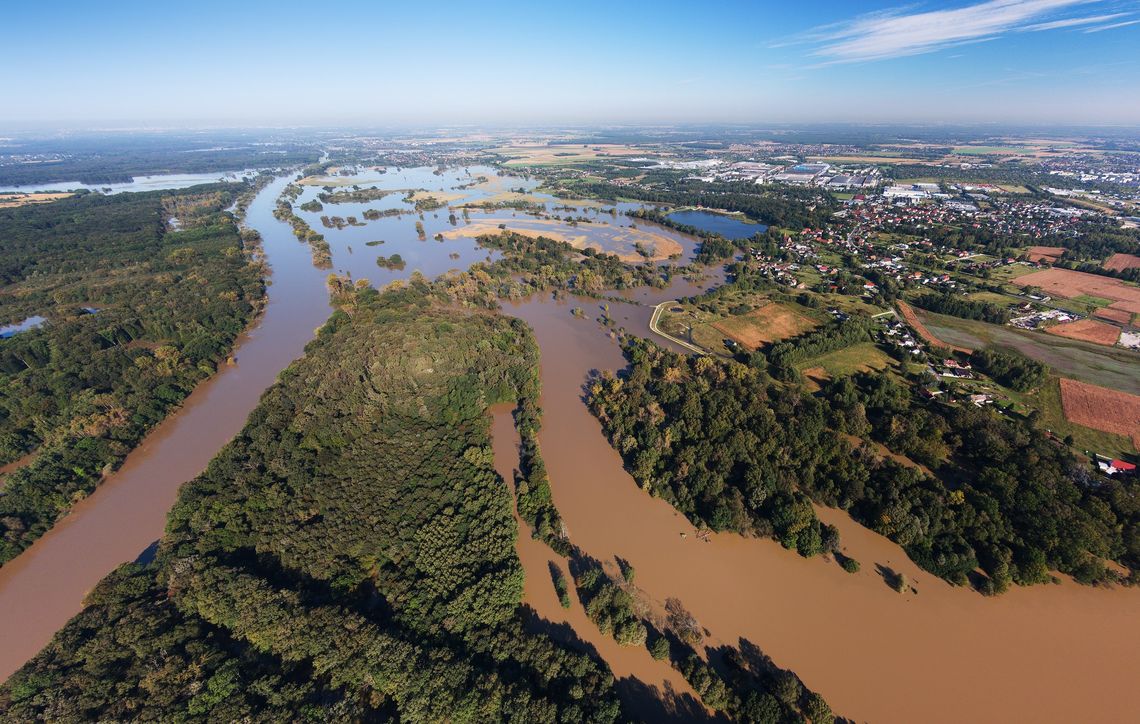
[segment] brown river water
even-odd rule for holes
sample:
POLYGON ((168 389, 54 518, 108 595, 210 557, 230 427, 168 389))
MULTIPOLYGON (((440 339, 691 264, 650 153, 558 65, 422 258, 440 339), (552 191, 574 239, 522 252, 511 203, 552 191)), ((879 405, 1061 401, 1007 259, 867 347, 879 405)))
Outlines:
MULTIPOLYGON (((952 586, 916 567, 896 545, 855 523, 842 511, 821 509, 821 518, 840 527, 844 551, 862 562, 862 571, 852 576, 822 557, 806 560, 770 541, 723 533, 698 542, 694 527, 668 504, 643 492, 627 473, 582 400, 584 382, 592 369, 620 369, 626 365, 618 345, 593 321, 574 318, 569 310, 581 305, 592 319, 600 312, 598 301, 534 299, 505 310, 531 324, 541 349, 543 423, 540 443, 557 504, 574 542, 600 561, 623 557, 636 568, 638 586, 659 603, 677 596, 711 634, 706 644, 738 646, 742 638, 756 645, 780 666, 796 671, 808 686, 824 695, 837 713, 860 721, 1139 721, 1140 711, 1133 694, 1140 677, 1140 589, 1094 589, 1071 583, 1015 589, 995 599, 952 586), (919 593, 900 595, 887 586, 877 566, 906 574, 919 593)), ((648 307, 609 303, 610 316, 631 330, 644 334, 648 307)), ((528 600, 546 618, 561 614, 553 593, 528 600)), ((541 585, 550 588, 548 573, 540 570, 541 585)), ((656 682, 661 673, 645 671, 656 682)))
MULTIPOLYGON (((833 561, 801 558, 773 542, 725 534, 698 541, 693 526, 666 503, 637 488, 581 399, 589 372, 626 366, 619 347, 595 319, 602 311, 598 300, 536 298, 504 309, 532 325, 542 351, 543 423, 540 441, 556 499, 573 541, 588 554, 607 563, 620 555, 637 569, 637 585, 657 608, 668 597, 678 597, 710 633, 706 644, 735 646, 746 639, 823 695, 838 713, 862 721, 1140 721, 1133 691, 1140 676, 1140 590, 1094 589, 1069 583, 1014 590, 994 600, 951 586, 917 568, 896 545, 854 523, 842 511, 820 510, 821 518, 840 526, 845 552, 862 562, 862 572, 848 575, 833 561), (900 595, 886 586, 877 566, 907 574, 919 593, 900 595), (569 310, 581 306, 590 319, 576 319, 569 310)), ((159 536, 180 484, 196 475, 242 425, 259 398, 329 314, 322 273, 311 268, 309 252, 271 212, 282 181, 261 194, 250 208, 248 222, 262 233, 273 280, 265 313, 237 346, 236 362, 196 389, 182 409, 153 431, 122 467, 30 549, 0 569, 0 680, 32 656, 80 609, 83 595, 118 564, 139 557, 159 536)), ((517 547, 527 573, 525 603, 536 613, 535 624, 600 655, 613 668, 623 699, 650 720, 701 718, 705 714, 678 673, 640 648, 620 647, 587 620, 577 600, 568 611, 559 606, 548 568, 552 562, 566 571, 566 563, 526 533, 525 525, 517 547)), ((641 290, 621 295, 640 304, 609 302, 609 313, 620 327, 645 335, 653 304, 694 293, 721 278, 715 276, 701 286, 678 281, 670 291, 641 290)), ((496 466, 508 481, 517 462, 517 440, 507 407, 492 410, 496 466)), ((345 259, 329 234, 338 266, 345 259)))

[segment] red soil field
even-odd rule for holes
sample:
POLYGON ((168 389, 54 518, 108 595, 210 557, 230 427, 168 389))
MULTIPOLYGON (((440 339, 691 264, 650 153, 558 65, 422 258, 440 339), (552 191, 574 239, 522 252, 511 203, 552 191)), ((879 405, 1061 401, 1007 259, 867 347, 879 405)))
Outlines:
POLYGON ((1070 421, 1094 429, 1130 437, 1135 448, 1140 451, 1140 396, 1134 395, 1065 378, 1060 378, 1060 386, 1064 416, 1070 421))
POLYGON ((942 341, 931 333, 919 319, 917 315, 911 306, 905 302, 899 300, 898 307, 900 312, 908 324, 928 343, 933 346, 946 348, 965 354, 972 354, 973 350, 967 348, 955 346, 942 341))
POLYGON ((1064 297, 1072 297, 1087 295, 1113 300, 1112 308, 1126 310, 1140 314, 1140 288, 1126 285, 1119 280, 1107 277, 1064 269, 1052 268, 1016 278, 1011 282, 1020 286, 1035 286, 1041 288, 1046 294, 1064 297))
POLYGON ((1045 331, 1051 334, 1068 338, 1086 341, 1102 345, 1113 346, 1119 338, 1121 331, 1118 327, 1089 319, 1084 319, 1068 323, 1048 327, 1045 331))
POLYGON ((1092 316, 1116 322, 1123 325, 1130 325, 1133 313, 1125 309, 1109 307, 1097 309, 1092 316))
POLYGON ((1040 246, 1032 246, 1028 251, 1027 257, 1030 262, 1038 262, 1043 260, 1053 262, 1057 260, 1064 252, 1064 247, 1040 246))
POLYGON ((1130 254, 1116 253, 1103 263, 1103 268, 1108 270, 1119 271, 1140 267, 1140 256, 1130 254))

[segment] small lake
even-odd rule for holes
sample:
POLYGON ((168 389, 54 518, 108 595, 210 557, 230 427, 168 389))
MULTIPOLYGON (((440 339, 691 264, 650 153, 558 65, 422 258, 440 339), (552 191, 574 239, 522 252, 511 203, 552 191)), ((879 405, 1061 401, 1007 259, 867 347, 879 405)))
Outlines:
POLYGON ((734 217, 716 213, 701 211, 679 211, 668 214, 667 218, 676 223, 688 225, 709 233, 715 233, 731 240, 747 239, 758 233, 764 233, 768 227, 763 224, 746 222, 734 217))
POLYGON ((14 324, 4 326, 0 326, 0 339, 5 339, 20 333, 40 327, 47 321, 45 317, 36 315, 27 318, 21 322, 14 324))

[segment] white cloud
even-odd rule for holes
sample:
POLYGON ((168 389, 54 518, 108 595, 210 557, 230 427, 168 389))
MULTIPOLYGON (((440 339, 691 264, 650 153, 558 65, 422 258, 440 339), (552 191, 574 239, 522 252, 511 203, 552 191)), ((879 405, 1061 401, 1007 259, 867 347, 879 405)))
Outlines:
POLYGON ((1020 29, 1026 31, 1041 31, 1093 24, 1099 23, 1126 16, 1128 13, 1115 13, 1104 15, 1072 18, 1068 18, 1027 26, 1020 29))
POLYGON ((1091 28, 1084 31, 1084 33, 1094 33, 1112 29, 1134 25, 1140 23, 1140 20, 1132 20, 1130 21, 1122 22, 1091 28))
POLYGON ((1048 19, 1061 11, 1100 2, 1100 0, 990 0, 954 9, 919 12, 890 11, 868 14, 844 23, 819 28, 806 36, 805 40, 815 46, 814 55, 825 59, 826 64, 868 61, 923 54, 961 45, 991 40, 1011 32, 1047 30, 1103 21, 1122 14, 1048 19))

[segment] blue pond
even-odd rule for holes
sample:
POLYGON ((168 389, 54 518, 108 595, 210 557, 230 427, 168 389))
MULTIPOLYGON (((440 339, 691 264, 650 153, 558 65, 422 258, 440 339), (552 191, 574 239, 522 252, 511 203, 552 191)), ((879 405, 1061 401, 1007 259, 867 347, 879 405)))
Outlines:
POLYGON ((768 227, 762 224, 747 223, 735 218, 721 214, 699 211, 680 211, 668 214, 667 218, 677 223, 694 227, 707 232, 719 234, 729 240, 746 239, 756 234, 765 232, 768 227))

